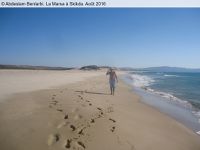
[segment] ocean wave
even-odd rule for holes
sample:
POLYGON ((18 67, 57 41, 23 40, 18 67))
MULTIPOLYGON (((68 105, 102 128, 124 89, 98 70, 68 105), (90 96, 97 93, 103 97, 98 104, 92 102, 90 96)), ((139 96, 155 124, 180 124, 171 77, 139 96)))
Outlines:
MULTIPOLYGON (((200 118, 200 111, 192 111, 193 114, 198 117, 198 118, 200 118)), ((200 123, 200 119, 199 119, 199 123, 200 123)))
POLYGON ((196 133, 200 135, 200 131, 196 132, 196 133))
POLYGON ((158 91, 152 89, 147 87, 144 87, 146 88, 142 88, 149 92, 160 96, 164 98, 165 98, 165 99, 177 104, 181 104, 179 105, 186 107, 184 108, 192 109, 192 107, 193 109, 192 104, 185 100, 180 99, 169 93, 158 91))
MULTIPOLYGON (((173 93, 170 93, 161 91, 159 91, 163 89, 152 89, 151 86, 153 84, 157 84, 159 81, 156 77, 152 78, 146 75, 134 74, 129 74, 129 76, 126 76, 130 79, 129 82, 137 89, 145 90, 144 91, 157 97, 162 101, 164 101, 169 104, 174 105, 177 107, 179 107, 182 109, 188 110, 186 111, 193 114, 191 115, 194 116, 197 120, 197 124, 199 123, 200 125, 200 109, 198 109, 194 106, 192 102, 182 99, 179 98, 173 95, 173 93)), ((162 78, 165 75, 170 76, 170 74, 161 74, 162 78)), ((197 130, 197 132, 195 131, 196 133, 200 135, 200 131, 197 130)))
MULTIPOLYGON (((190 110, 193 110, 195 108, 192 103, 188 102, 190 101, 183 100, 178 98, 172 94, 160 91, 150 88, 150 85, 154 83, 155 81, 154 79, 148 76, 136 74, 131 74, 129 78, 132 80, 133 87, 134 86, 138 88, 140 88, 148 92, 162 97, 166 100, 168 100, 168 101, 176 104, 182 107, 186 108, 190 110)), ((195 115, 199 117, 197 118, 200 118, 200 111, 195 111, 195 115)), ((179 76, 175 75, 166 74, 163 76, 174 76, 178 77, 179 76)))
POLYGON ((133 85, 136 87, 142 87, 140 88, 145 87, 146 87, 153 83, 155 81, 153 79, 147 76, 135 74, 132 74, 130 77, 132 80, 133 85))

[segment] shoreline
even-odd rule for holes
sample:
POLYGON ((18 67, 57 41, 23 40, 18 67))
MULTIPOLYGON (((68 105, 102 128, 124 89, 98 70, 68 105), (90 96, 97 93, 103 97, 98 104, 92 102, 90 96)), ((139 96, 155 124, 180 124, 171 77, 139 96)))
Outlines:
POLYGON ((135 92, 132 91, 130 87, 120 80, 117 86, 116 95, 114 96, 109 95, 109 88, 106 76, 101 75, 73 83, 71 83, 52 89, 47 89, 36 91, 17 94, 14 95, 7 100, 2 102, 0 106, 1 125, 0 132, 0 144, 2 150, 35 149, 86 149, 90 150, 99 149, 134 149, 143 150, 150 148, 157 150, 163 149, 182 150, 198 150, 200 147, 200 138, 190 130, 175 120, 153 108, 143 103, 135 92), (162 145, 168 145, 165 147, 162 145))
MULTIPOLYGON (((195 111, 195 109, 193 106, 189 107, 189 108, 181 103, 176 102, 178 101, 171 100, 156 93, 154 93, 150 91, 145 88, 143 89, 144 88, 135 87, 131 82, 133 81, 129 79, 129 74, 127 74, 121 78, 125 81, 124 82, 132 87, 133 91, 137 93, 141 98, 141 101, 151 107, 152 107, 160 112, 165 114, 179 122, 186 126, 188 128, 192 130, 195 134, 200 135, 200 126, 199 117, 194 115, 200 111, 195 111)), ((186 103, 189 104, 189 102, 186 103)))
POLYGON ((149 93, 140 89, 134 89, 134 90, 137 94, 141 96, 141 102, 142 102, 162 113, 165 114, 171 118, 182 124, 191 130, 196 134, 199 136, 200 136, 200 126, 199 119, 190 109, 186 109, 186 108, 169 101, 162 97, 158 95, 154 95, 153 93, 149 93))

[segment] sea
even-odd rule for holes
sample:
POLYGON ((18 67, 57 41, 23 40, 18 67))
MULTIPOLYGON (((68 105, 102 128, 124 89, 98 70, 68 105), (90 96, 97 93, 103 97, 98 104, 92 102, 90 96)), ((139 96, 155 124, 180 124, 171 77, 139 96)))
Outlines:
POLYGON ((131 71, 123 76, 123 80, 133 87, 134 91, 141 96, 141 101, 149 105, 170 116, 183 124, 194 131, 196 133, 200 135, 200 73, 186 72, 162 72, 140 71, 131 71))

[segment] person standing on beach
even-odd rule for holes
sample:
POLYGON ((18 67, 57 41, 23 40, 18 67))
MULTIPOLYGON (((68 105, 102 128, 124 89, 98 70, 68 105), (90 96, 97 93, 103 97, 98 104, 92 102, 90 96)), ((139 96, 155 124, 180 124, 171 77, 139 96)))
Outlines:
POLYGON ((107 72, 106 75, 109 75, 109 83, 110 85, 111 95, 114 95, 115 87, 115 82, 117 81, 118 83, 118 79, 117 76, 115 72, 111 67, 107 72))

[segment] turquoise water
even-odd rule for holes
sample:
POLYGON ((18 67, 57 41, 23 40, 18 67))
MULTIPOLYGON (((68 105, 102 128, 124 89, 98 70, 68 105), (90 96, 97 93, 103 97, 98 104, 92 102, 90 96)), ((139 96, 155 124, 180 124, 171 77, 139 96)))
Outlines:
POLYGON ((145 86, 150 89, 151 89, 156 92, 164 92, 161 94, 165 95, 166 93, 166 97, 171 95, 172 97, 170 98, 174 98, 174 97, 184 101, 188 101, 190 103, 196 108, 200 109, 200 73, 174 73, 167 72, 169 73, 151 72, 138 72, 137 74, 146 77, 144 76, 149 77, 148 85, 143 85, 145 86))
POLYGON ((142 97, 142 101, 156 108, 162 112, 172 117, 186 126, 192 129, 196 133, 200 134, 200 73, 188 73, 156 72, 152 72, 137 71, 133 72, 128 72, 128 74, 124 76, 124 80, 129 84, 133 86, 134 91, 138 93, 142 97))

